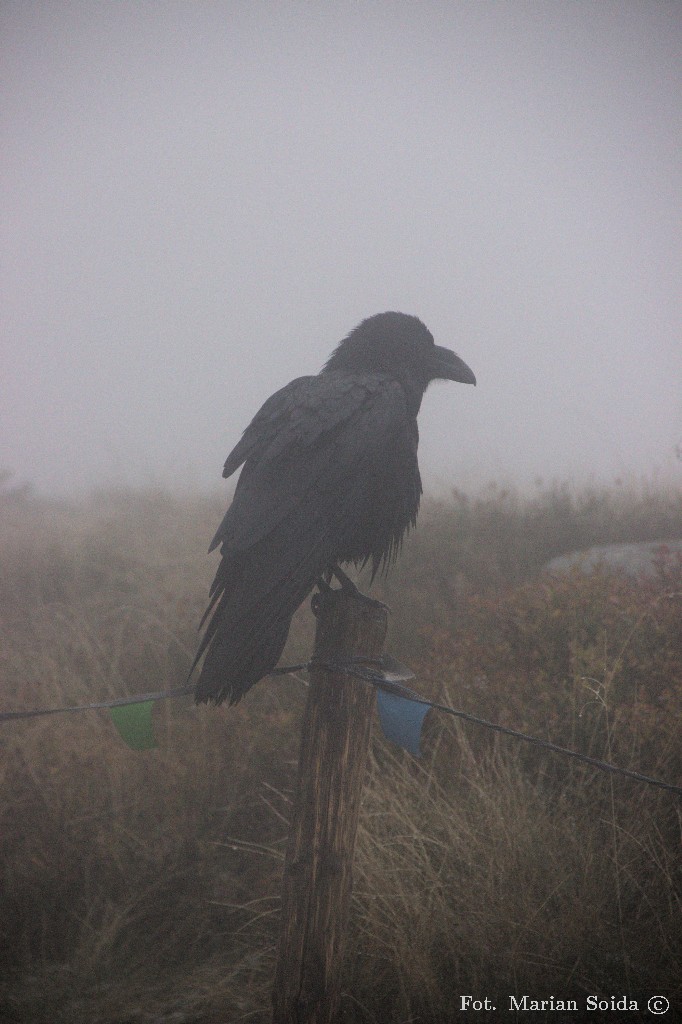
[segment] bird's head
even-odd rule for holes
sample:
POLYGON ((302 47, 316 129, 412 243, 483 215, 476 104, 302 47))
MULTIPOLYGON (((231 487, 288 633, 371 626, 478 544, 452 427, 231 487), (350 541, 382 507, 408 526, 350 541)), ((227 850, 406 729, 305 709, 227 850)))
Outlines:
POLYGON ((475 376, 467 364, 449 349, 436 345, 430 332, 418 317, 397 312, 384 312, 362 321, 337 347, 325 365, 324 370, 351 373, 385 373, 393 375, 423 392, 432 380, 440 379, 475 384, 475 376))

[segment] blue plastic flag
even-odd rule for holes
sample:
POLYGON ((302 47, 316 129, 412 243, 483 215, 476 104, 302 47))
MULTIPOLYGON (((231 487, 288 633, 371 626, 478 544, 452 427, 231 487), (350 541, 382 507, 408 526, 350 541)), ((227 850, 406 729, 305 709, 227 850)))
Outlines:
MULTIPOLYGON (((421 756, 420 745, 421 732, 425 716, 430 709, 428 704, 420 703, 407 697, 378 688, 377 698, 380 721, 384 734, 388 739, 404 748, 417 757, 421 756)), ((406 694, 412 692, 406 689, 406 694)))

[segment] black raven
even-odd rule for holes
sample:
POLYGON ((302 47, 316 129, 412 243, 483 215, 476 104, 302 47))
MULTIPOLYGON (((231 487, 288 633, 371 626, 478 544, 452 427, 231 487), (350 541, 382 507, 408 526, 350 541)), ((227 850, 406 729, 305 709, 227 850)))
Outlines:
POLYGON ((208 550, 221 546, 222 559, 210 591, 210 601, 201 625, 210 619, 191 670, 207 652, 196 687, 196 701, 235 702, 274 668, 283 651, 293 614, 315 585, 335 575, 343 586, 353 586, 338 563, 372 564, 372 579, 380 567, 394 561, 404 534, 415 524, 422 490, 417 458, 418 437, 417 416, 426 387, 435 378, 475 384, 474 374, 454 352, 435 344, 432 335, 417 317, 389 311, 364 320, 340 343, 318 375, 297 378, 267 400, 227 459, 222 476, 228 477, 243 464, 233 500, 208 550))

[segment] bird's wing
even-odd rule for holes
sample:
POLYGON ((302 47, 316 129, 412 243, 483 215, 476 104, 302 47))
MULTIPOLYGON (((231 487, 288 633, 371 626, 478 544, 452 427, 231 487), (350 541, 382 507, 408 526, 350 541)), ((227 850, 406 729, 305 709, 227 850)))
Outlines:
POLYGON ((244 551, 269 534, 297 508, 308 507, 310 516, 316 516, 316 506, 335 502, 335 514, 343 515, 344 494, 356 493, 363 476, 371 473, 388 448, 410 431, 405 395, 399 384, 384 376, 321 374, 297 379, 275 394, 264 404, 225 463, 225 476, 230 474, 245 461, 232 503, 212 542, 210 550, 222 543, 223 554, 244 551))
POLYGON ((293 426, 296 422, 298 409, 309 405, 315 391, 315 384, 319 378, 312 376, 306 376, 294 380, 271 396, 264 404, 244 432, 241 439, 226 459, 223 470, 223 478, 229 478, 252 454, 257 460, 275 445, 278 434, 283 426, 289 423, 293 426))

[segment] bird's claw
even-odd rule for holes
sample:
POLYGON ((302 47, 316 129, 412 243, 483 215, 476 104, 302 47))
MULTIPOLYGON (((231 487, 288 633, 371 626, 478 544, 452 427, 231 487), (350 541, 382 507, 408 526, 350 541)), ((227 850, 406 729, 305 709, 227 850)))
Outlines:
POLYGON ((390 612, 390 607, 385 603, 377 599, 371 597, 365 594, 356 588, 356 590, 353 594, 354 599, 359 600, 370 606, 390 612))
POLYGON ((341 589, 349 593, 356 599, 364 602, 373 607, 380 608, 390 612, 389 606, 382 602, 363 593, 357 586, 339 566, 334 566, 333 573, 339 581, 341 585, 341 589))
POLYGON ((331 574, 337 577, 341 585, 339 589, 331 586, 328 580, 322 577, 317 581, 318 592, 314 593, 311 599, 311 609, 314 615, 318 617, 325 600, 334 594, 343 593, 372 607, 390 611, 389 606, 382 602, 363 593, 351 579, 336 565, 331 574))

